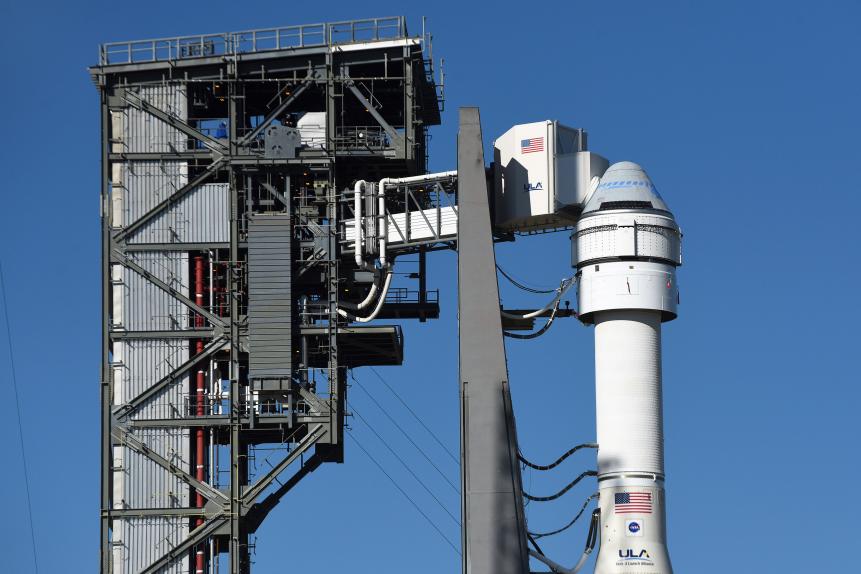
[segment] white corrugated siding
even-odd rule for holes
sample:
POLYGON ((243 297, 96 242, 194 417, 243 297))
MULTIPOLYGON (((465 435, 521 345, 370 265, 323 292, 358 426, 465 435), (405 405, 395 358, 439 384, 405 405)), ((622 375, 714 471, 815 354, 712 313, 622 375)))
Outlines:
MULTIPOLYGON (((128 153, 136 153, 186 151, 188 146, 188 137, 180 131, 150 114, 129 106, 123 109, 123 126, 122 149, 128 153)), ((137 94, 143 100, 180 120, 187 121, 187 97, 184 87, 175 85, 141 87, 137 94)))
MULTIPOLYGON (((189 327, 189 310, 183 303, 133 270, 123 266, 120 273, 114 273, 121 276, 120 282, 115 281, 113 293, 115 309, 122 306, 122 326, 127 330, 133 331, 148 330, 181 330, 189 327), (120 305, 118 297, 123 301, 120 305)), ((134 261, 162 281, 177 290, 186 294, 190 293, 188 254, 183 252, 140 252, 132 255, 134 261)))
MULTIPOLYGON (((199 186, 182 197, 176 204, 165 210, 128 239, 129 244, 148 243, 204 243, 229 241, 229 199, 227 183, 210 183, 199 186)), ((168 195, 186 183, 185 163, 179 173, 163 173, 163 164, 144 168, 149 172, 146 176, 134 177, 126 191, 125 204, 125 221, 133 223, 168 195)), ((141 169, 140 164, 154 162, 136 162, 136 169, 141 169)))
MULTIPOLYGON (((114 404, 122 404, 134 398, 189 358, 189 343, 188 339, 129 340, 114 343, 114 404)), ((124 508, 186 507, 190 505, 190 488, 165 469, 133 450, 123 447, 114 462, 114 506, 124 508)), ((116 573, 133 574, 141 571, 159 557, 182 541, 188 535, 188 519, 148 517, 115 520, 113 534, 116 573)), ((183 304, 130 269, 123 267, 114 276, 121 278, 114 286, 114 298, 122 301, 115 309, 121 310, 123 327, 132 330, 182 329, 189 326, 188 310, 183 304)), ((190 433, 188 429, 135 429, 133 436, 147 445, 149 449, 174 463, 184 470, 190 471, 190 433)), ((135 254, 136 262, 161 280, 184 292, 188 292, 188 257, 186 253, 146 252, 135 254)), ((138 419, 183 417, 186 411, 190 376, 184 376, 139 408, 132 418, 138 419)), ((188 558, 184 557, 162 572, 174 574, 185 574, 188 570, 188 558)))
MULTIPOLYGON (((226 242, 229 238, 228 184, 212 183, 198 187, 129 238, 128 243, 226 242)), ((179 330, 191 327, 189 311, 180 301, 128 268, 116 264, 112 270, 114 327, 129 330, 179 330)), ((136 161, 113 164, 111 186, 118 191, 112 202, 114 225, 121 228, 132 223, 188 182, 187 162, 136 161)), ((122 405, 140 394, 190 358, 189 339, 120 340, 113 345, 113 404, 122 405)), ((114 506, 120 508, 190 507, 190 490, 183 482, 151 460, 124 446, 114 449, 114 506)), ((114 574, 137 574, 188 536, 188 518, 149 517, 113 520, 114 574)), ((113 115, 112 148, 113 152, 152 153, 187 150, 188 137, 151 115, 130 107, 113 115)), ((182 293, 190 294, 189 255, 181 252, 139 252, 132 255, 137 264, 182 293)), ((135 429, 132 436, 184 470, 190 472, 191 443, 189 429, 135 429)), ((183 376, 147 402, 132 415, 133 419, 180 418, 187 416, 190 375, 183 376)), ((146 101, 181 120, 187 119, 187 97, 182 86, 142 87, 138 94, 146 101)), ((186 574, 190 567, 187 555, 161 571, 170 574, 186 574)))

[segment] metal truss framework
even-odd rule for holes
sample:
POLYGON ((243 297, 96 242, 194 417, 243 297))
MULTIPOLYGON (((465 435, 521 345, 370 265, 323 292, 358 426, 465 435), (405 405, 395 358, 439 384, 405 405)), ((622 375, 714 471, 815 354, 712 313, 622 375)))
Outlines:
MULTIPOLYGON (((355 276, 341 222, 352 214, 342 190, 359 177, 415 175, 426 171, 426 127, 439 123, 440 100, 424 50, 424 38, 410 38, 402 18, 354 22, 346 42, 334 41, 335 28, 325 28, 325 42, 265 50, 241 50, 240 36, 230 36, 229 50, 221 54, 204 39, 170 41, 167 59, 160 57, 162 44, 152 40, 152 58, 137 59, 129 42, 127 60, 117 62, 107 54, 124 53, 123 45, 105 45, 101 64, 90 69, 101 97, 102 303, 103 324, 101 374, 101 573, 175 571, 181 561, 206 545, 227 556, 229 574, 250 573, 249 536, 293 486, 325 462, 343 462, 343 432, 347 368, 379 360, 378 337, 397 331, 383 327, 364 329, 346 326, 337 310, 355 276), (298 252, 293 264, 291 299, 308 301, 292 335, 292 345, 301 358, 280 393, 270 394, 249 375, 249 320, 248 269, 249 216, 286 212, 298 252), (203 501, 193 506, 130 506, 115 498, 115 447, 143 457, 203 501), (148 240, 146 234, 185 200, 210 183, 227 184, 227 239, 148 240), (131 273, 185 309, 188 325, 171 328, 127 328, 116 313, 116 269, 131 273), (141 568, 131 570, 113 561, 115 521, 165 518, 187 521, 189 532, 141 568), (139 393, 117 400, 115 345, 151 341, 188 346, 188 356, 149 382, 139 393), (187 178, 161 198, 145 198, 146 208, 129 221, 116 217, 117 167, 128 170, 138 163, 187 166, 187 178), (146 429, 181 429, 208 434, 210 444, 229 453, 229 481, 213 485, 191 469, 212 460, 177 461, 146 441, 146 429), (207 257, 224 271, 221 304, 205 303, 192 286, 168 280, 140 258, 146 254, 207 257), (269 126, 289 123, 292 112, 325 111, 324 142, 299 148, 294 157, 270 157, 259 145, 269 126), (197 395, 170 416, 142 415, 143 410, 197 371, 202 372, 204 363, 228 382, 223 413, 197 395), (133 109, 159 128, 180 135, 183 145, 142 149, 117 140, 119 118, 133 109), (251 477, 248 461, 255 444, 281 444, 285 455, 267 471, 251 477), (174 87, 195 109, 182 115, 142 96, 147 88, 174 87), (205 119, 223 117, 225 133, 213 133, 205 119), (316 368, 328 386, 318 391, 310 375, 316 368), (372 38, 359 40, 356 30, 372 30, 372 38), (395 33, 383 41, 381 29, 394 26, 395 33), (371 126, 355 118, 368 114, 371 126)), ((441 236, 409 242, 409 229, 400 250, 421 253, 420 298, 425 299, 424 252, 440 247, 441 236)), ((406 190, 405 202, 424 209, 428 204, 406 190)), ((205 571, 217 569, 210 558, 205 571)))

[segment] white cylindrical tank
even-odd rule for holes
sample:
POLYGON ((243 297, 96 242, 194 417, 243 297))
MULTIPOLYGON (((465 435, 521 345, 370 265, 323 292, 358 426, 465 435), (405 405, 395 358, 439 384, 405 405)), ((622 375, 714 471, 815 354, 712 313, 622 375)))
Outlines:
POLYGON ((661 385, 660 313, 648 310, 614 310, 595 313, 595 366, 596 370, 597 438, 600 449, 598 455, 598 468, 602 475, 631 472, 650 473, 664 475, 661 385))
POLYGON ((601 544, 596 564, 595 574, 673 574, 666 543, 661 361, 661 323, 676 317, 678 298, 675 270, 681 263, 681 235, 675 220, 645 172, 637 164, 622 162, 610 166, 586 205, 572 237, 573 263, 578 269, 578 304, 581 321, 595 325, 596 405, 598 453, 598 475, 601 515, 601 544))

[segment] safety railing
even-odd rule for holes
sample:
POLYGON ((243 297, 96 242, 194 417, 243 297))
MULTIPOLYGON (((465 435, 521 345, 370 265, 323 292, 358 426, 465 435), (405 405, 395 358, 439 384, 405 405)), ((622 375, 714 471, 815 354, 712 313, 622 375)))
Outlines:
POLYGON ((426 303, 435 304, 439 304, 439 290, 426 290, 424 294, 424 298, 421 297, 422 293, 418 290, 409 289, 404 287, 391 287, 387 293, 385 301, 388 304, 426 303))
POLYGON ((401 16, 271 28, 218 34, 186 36, 135 41, 107 43, 100 46, 100 65, 141 63, 177 60, 189 58, 220 56, 267 51, 407 38, 406 19, 401 16))

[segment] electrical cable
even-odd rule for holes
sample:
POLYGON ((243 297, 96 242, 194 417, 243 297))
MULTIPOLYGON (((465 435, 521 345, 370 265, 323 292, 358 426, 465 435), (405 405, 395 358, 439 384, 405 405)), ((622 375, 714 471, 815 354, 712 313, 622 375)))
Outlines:
POLYGON ((37 556, 37 551, 32 509, 29 474, 28 470, 24 438, 20 403, 14 359, 13 346, 10 321, 8 310, 5 279, 3 275, 2 264, 0 264, 0 292, 2 292, 2 299, 5 321, 11 371, 11 378, 15 401, 20 448, 22 458, 26 497, 26 506, 28 515, 33 556, 34 570, 36 574, 39 572, 37 556))
POLYGON ((585 443, 575 446, 566 452, 555 461, 548 465, 538 465, 531 462, 524 457, 522 453, 518 453, 518 458, 522 463, 531 468, 542 471, 553 469, 560 464, 570 456, 579 450, 586 448, 598 448, 598 444, 594 443, 585 443))
POLYGON ((597 472, 593 470, 589 470, 582 473, 574 480, 558 492, 552 495, 540 497, 531 495, 523 491, 523 496, 528 500, 538 502, 552 501, 559 498, 566 493, 584 478, 590 476, 597 476, 597 472))
POLYGON ((561 528, 552 531, 539 533, 533 532, 528 532, 528 535, 536 540, 541 538, 555 535, 565 531, 576 523, 576 522, 582 515, 591 501, 598 497, 598 493, 594 493, 585 500, 580 510, 571 521, 561 528))
POLYGON ((559 302, 567 291, 575 282, 575 278, 573 277, 562 280, 560 287, 554 291, 558 293, 550 302, 540 309, 522 315, 516 315, 505 311, 501 311, 501 315, 506 318, 515 320, 530 319, 538 316, 550 309, 559 302))
POLYGON ((555 319, 559 305, 559 301, 557 301, 548 320, 539 330, 525 334, 520 334, 507 331, 503 331, 503 335, 510 338, 522 340, 534 339, 542 335, 549 330, 555 319))
POLYGON ((532 544, 536 551, 543 555, 544 553, 543 551, 538 544, 536 540, 531 534, 527 532, 527 537, 528 541, 532 544))
POLYGON ((530 287, 520 282, 515 279, 510 275, 503 270, 497 263, 495 268, 507 279, 514 285, 519 288, 523 290, 531 293, 540 294, 549 294, 555 292, 555 289, 543 290, 530 287))
POLYGON ((434 439, 441 448, 443 448, 450 457, 456 464, 460 465, 458 457, 451 452, 439 438, 423 421, 397 392, 386 381, 372 366, 370 369, 376 376, 400 402, 417 421, 434 439))
POLYGON ((370 453, 367 450, 349 429, 347 429, 354 442, 376 466, 402 494, 422 516, 457 554, 462 555, 458 549, 442 531, 407 493, 370 453))
POLYGON ((451 519, 459 526, 461 525, 460 521, 454 516, 442 502, 418 476, 394 450, 366 419, 356 410, 352 404, 347 404, 354 415, 364 422, 367 427, 371 430, 389 451, 436 502, 451 519))
POLYGON ((350 376, 360 389, 361 388, 390 421, 405 437, 422 455, 425 459, 450 486, 459 495, 459 489, 433 461, 426 453, 412 438, 397 422, 366 388, 360 382, 355 376, 352 371, 350 376))

